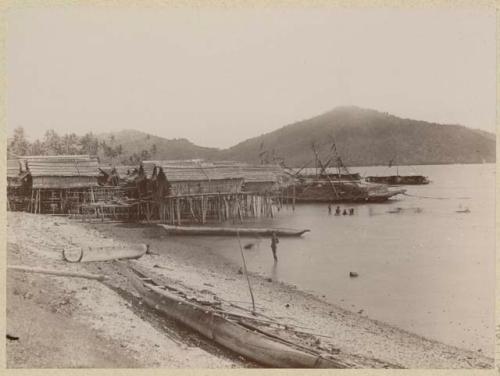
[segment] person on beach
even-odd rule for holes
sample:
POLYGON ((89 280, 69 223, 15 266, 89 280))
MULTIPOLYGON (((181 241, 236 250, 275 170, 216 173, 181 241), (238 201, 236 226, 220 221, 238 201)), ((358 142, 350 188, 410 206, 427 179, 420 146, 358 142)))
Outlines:
POLYGON ((271 247, 273 255, 274 261, 276 262, 278 261, 277 254, 277 245, 279 242, 279 240, 275 232, 272 233, 271 243, 271 247))

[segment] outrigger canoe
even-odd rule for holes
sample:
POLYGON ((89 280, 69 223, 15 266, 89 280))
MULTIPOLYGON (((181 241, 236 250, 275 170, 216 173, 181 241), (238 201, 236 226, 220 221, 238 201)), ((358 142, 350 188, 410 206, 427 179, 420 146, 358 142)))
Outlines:
POLYGON ((173 289, 166 286, 161 286, 155 283, 151 278, 147 278, 137 270, 129 268, 123 268, 124 273, 128 275, 132 284, 147 305, 168 317, 186 326, 226 348, 264 366, 279 368, 350 368, 354 365, 342 360, 336 359, 332 354, 321 354, 317 351, 300 345, 296 345, 252 326, 243 319, 234 318, 230 313, 226 314, 210 306, 192 302, 175 293, 173 289))
POLYGON ((170 234, 177 235, 204 235, 227 236, 237 236, 238 234, 241 236, 271 236, 275 232, 277 236, 284 237, 299 237, 305 233, 311 231, 308 229, 301 230, 293 229, 267 228, 247 228, 225 227, 212 227, 190 226, 175 226, 162 224, 158 224, 170 234))
POLYGON ((77 262, 91 262, 115 260, 126 259, 137 259, 147 253, 147 246, 143 244, 139 245, 127 245, 126 248, 119 246, 83 247, 72 247, 64 248, 62 252, 64 261, 76 263, 77 262))

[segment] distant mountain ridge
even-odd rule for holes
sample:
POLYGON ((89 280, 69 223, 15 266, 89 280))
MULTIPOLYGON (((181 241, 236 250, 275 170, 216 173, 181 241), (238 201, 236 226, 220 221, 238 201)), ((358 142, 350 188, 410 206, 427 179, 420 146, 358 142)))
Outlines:
POLYGON ((147 159, 187 159, 198 158, 212 160, 233 160, 254 163, 259 163, 264 159, 271 162, 281 159, 290 167, 299 167, 313 160, 312 143, 316 144, 321 156, 326 158, 333 141, 345 164, 349 166, 385 165, 392 160, 399 165, 495 162, 496 138, 494 134, 457 125, 440 124, 401 118, 383 112, 355 107, 338 107, 333 110, 312 118, 294 123, 260 136, 245 140, 232 147, 223 150, 198 146, 185 139, 175 139, 171 140, 133 130, 128 130, 98 135, 99 139, 104 140, 108 143, 121 144, 124 153, 140 155, 144 150, 148 151, 147 159))

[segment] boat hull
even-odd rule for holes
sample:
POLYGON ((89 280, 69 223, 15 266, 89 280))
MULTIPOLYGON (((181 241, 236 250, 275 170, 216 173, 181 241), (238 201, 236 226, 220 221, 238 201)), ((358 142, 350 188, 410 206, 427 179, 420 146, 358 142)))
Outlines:
POLYGON ((365 178, 365 181, 372 183, 378 183, 397 186, 398 185, 425 185, 431 183, 427 177, 419 175, 404 176, 396 175, 392 176, 369 176, 365 178))
POLYGON ((319 180, 297 184, 293 189, 287 188, 287 198, 295 198, 295 202, 317 202, 340 203, 360 203, 383 202, 398 194, 405 193, 404 189, 393 190, 389 190, 386 185, 354 182, 350 181, 332 181, 319 180))
POLYGON ((296 202, 303 203, 370 203, 378 203, 387 201, 391 198, 399 194, 403 194, 407 191, 403 189, 391 191, 384 193, 378 194, 374 194, 359 196, 337 197, 329 192, 322 195, 300 195, 296 197, 296 202))
POLYGON ((299 237, 310 230, 306 229, 302 230, 282 229, 262 228, 236 228, 224 227, 178 226, 159 224, 164 230, 173 235, 193 235, 216 236, 242 236, 271 236, 274 232, 277 236, 284 237, 299 237))
POLYGON ((349 365, 341 361, 322 357, 317 354, 308 353, 294 348, 286 344, 277 341, 261 333, 248 329, 236 322, 208 308, 191 303, 155 285, 143 281, 129 270, 128 275, 134 287, 139 293, 146 304, 170 318, 192 329, 222 346, 264 366, 280 368, 348 368, 349 365))

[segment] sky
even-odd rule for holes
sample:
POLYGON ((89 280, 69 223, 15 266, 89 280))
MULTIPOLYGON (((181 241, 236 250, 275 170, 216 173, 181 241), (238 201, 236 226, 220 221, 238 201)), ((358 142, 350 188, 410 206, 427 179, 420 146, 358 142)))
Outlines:
POLYGON ((459 124, 494 132, 496 111, 495 14, 493 10, 397 9, 342 9, 330 7, 315 8, 302 6, 237 8, 179 7, 174 8, 79 6, 32 8, 11 9, 7 14, 6 57, 6 114, 8 134, 16 127, 23 126, 30 139, 42 137, 46 130, 53 129, 60 133, 95 133, 135 129, 168 138, 186 138, 198 145, 224 148, 300 120, 313 117, 339 106, 350 105, 374 109, 407 118, 443 123, 459 124))

